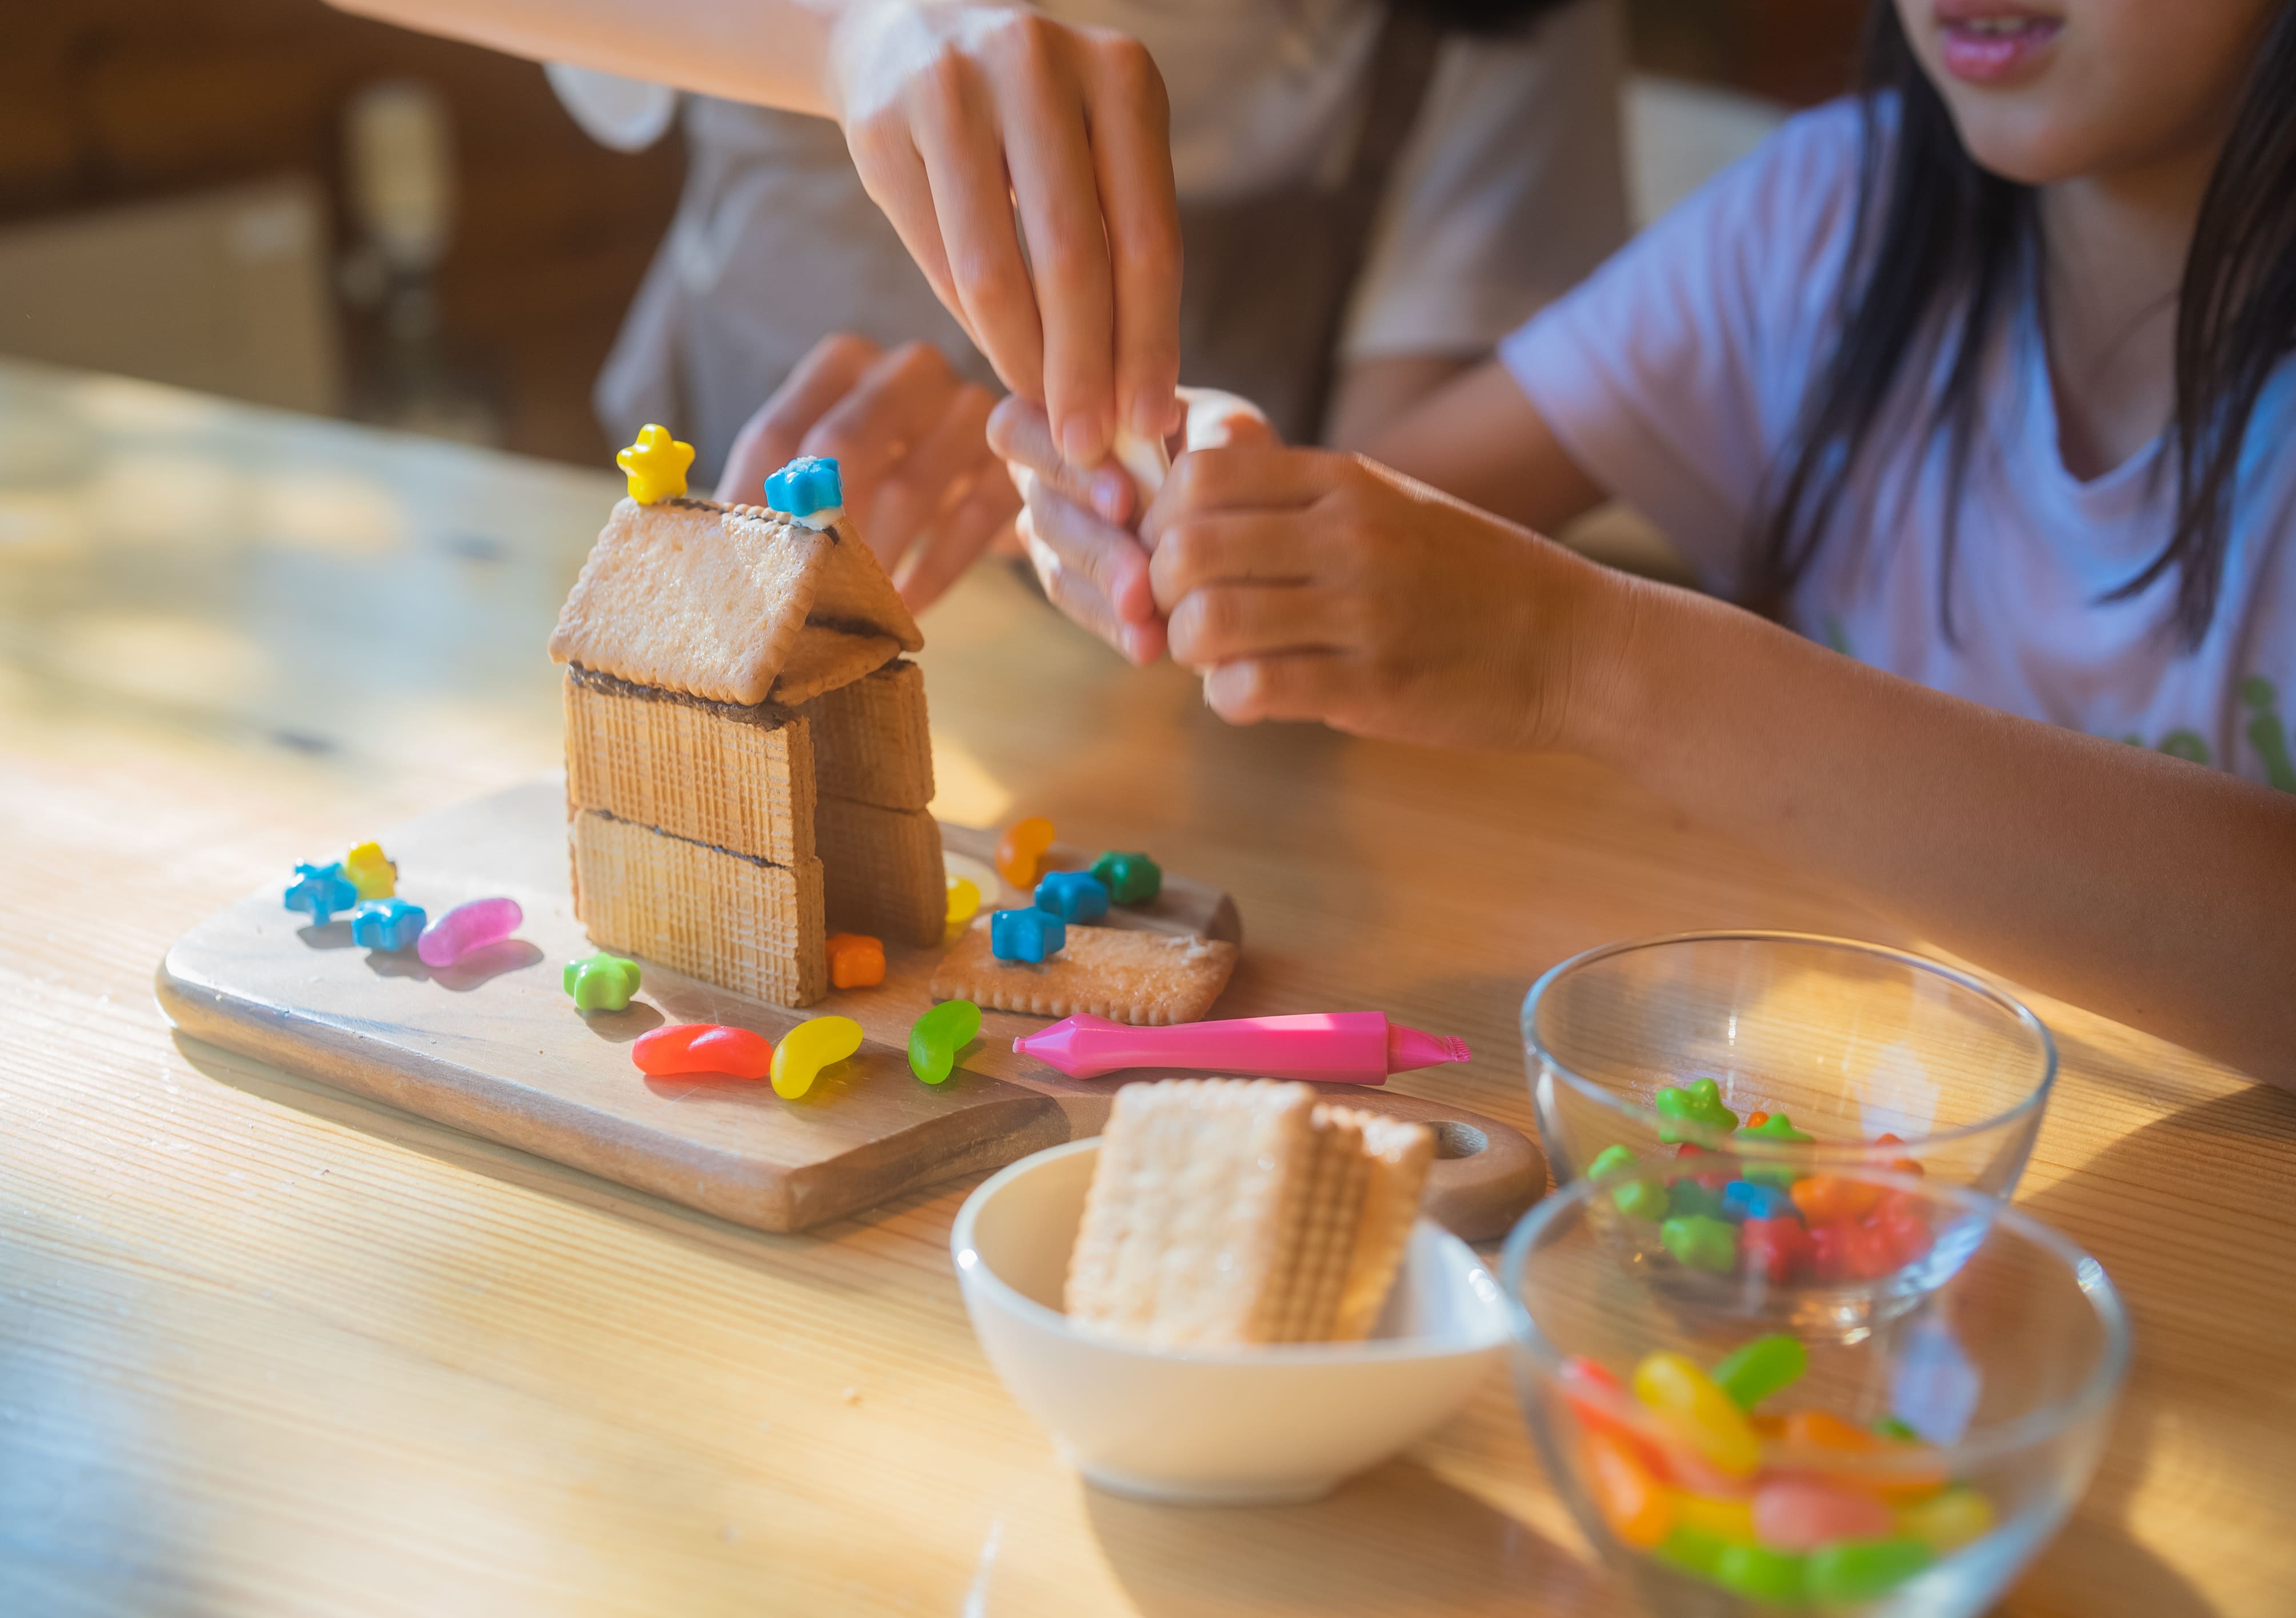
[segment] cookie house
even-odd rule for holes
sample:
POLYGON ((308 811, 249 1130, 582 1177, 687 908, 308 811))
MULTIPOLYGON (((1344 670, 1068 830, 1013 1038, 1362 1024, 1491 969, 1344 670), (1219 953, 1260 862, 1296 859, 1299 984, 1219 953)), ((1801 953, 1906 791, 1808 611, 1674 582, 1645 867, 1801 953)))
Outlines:
POLYGON ((759 999, 798 1007, 819 1000, 830 987, 824 939, 832 928, 922 946, 941 941, 947 900, 939 829, 926 809, 934 791, 922 670, 903 655, 922 648, 915 622, 840 508, 835 462, 800 460, 767 480, 772 507, 724 504, 684 494, 690 451, 652 426, 621 456, 631 495, 617 503, 563 607, 548 650, 565 667, 564 697, 569 831, 576 915, 594 942, 759 999))

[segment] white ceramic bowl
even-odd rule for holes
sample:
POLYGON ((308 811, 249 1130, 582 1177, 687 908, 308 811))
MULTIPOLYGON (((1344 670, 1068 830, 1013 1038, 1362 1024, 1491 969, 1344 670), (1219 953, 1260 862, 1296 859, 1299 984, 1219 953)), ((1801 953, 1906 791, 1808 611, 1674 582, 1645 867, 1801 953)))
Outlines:
POLYGON ((951 1233, 952 1250, 972 1321, 987 1356, 1016 1401, 1054 1433, 1064 1453, 1091 1483, 1119 1493, 1174 1503, 1257 1504, 1310 1500, 1406 1446, 1458 1411, 1494 1366, 1508 1332, 1498 1286, 1466 1245, 1423 1217, 1379 1326, 1368 1341, 1228 1350, 1166 1350, 1125 1344, 1075 1328, 1060 1309, 1066 1268, 1096 1159, 1097 1139, 1053 1148, 1011 1164, 981 1185, 963 1205, 951 1233))

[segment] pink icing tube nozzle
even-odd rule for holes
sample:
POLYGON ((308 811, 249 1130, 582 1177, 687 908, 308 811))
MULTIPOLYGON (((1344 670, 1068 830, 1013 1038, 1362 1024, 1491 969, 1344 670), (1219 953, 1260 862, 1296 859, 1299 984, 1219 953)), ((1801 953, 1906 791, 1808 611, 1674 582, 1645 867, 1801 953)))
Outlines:
POLYGON ((1390 1074, 1471 1059, 1465 1041, 1393 1024, 1380 1011, 1256 1017, 1147 1027, 1128 1026, 1089 1015, 1074 1016, 1013 1042, 1015 1052, 1029 1055, 1071 1077, 1090 1078, 1131 1067, 1174 1068, 1231 1075, 1378 1085, 1390 1074))

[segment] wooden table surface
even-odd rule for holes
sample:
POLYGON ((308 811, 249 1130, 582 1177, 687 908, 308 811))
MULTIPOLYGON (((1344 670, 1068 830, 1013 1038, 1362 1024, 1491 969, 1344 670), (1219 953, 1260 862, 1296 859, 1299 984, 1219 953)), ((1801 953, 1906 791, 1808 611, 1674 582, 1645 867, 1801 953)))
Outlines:
MULTIPOLYGON (((1250 1512, 1157 1508, 1085 1490, 992 1377, 968 1330, 945 1245, 964 1180, 805 1238, 750 1233, 171 1036, 150 989, 164 946, 207 911, 402 818, 552 767, 558 751, 556 680, 540 646, 616 480, 103 379, 0 365, 0 1613, 45 1614, 1608 1614, 1622 1609, 1545 1483, 1501 1378, 1431 1440, 1316 1505, 1250 1512)), ((1247 918, 1247 966, 1300 1004, 1369 1003, 1472 1039, 1474 1063, 1398 1082, 1531 1127, 1513 1017, 1526 985, 1558 958, 1608 938, 1704 926, 1793 927, 1909 942, 1843 897, 1700 830, 1603 772, 1570 761, 1445 756, 1296 728, 1225 729, 1177 670, 1129 671, 990 567, 925 619, 942 815, 974 824, 1042 812, 1083 845, 1143 846, 1236 894, 1247 918)), ((2019 1202, 2099 1254, 2134 1307, 2136 1364, 2102 1470, 2077 1516, 2008 1602, 2021 1614, 2284 1614, 2295 1601, 2296 1100, 2097 1018, 2043 1001, 2065 1070, 2019 1202)))

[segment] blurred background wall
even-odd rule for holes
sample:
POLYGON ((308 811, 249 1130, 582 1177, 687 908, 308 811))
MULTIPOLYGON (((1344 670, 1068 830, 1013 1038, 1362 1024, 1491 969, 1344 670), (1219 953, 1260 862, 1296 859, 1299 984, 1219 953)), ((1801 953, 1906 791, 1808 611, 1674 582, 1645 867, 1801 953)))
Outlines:
MULTIPOLYGON (((576 129, 532 63, 349 18, 313 0, 71 0, 65 5, 13 7, 0 66, 0 350, 596 465, 609 452, 588 411, 589 386, 674 205, 684 158, 676 135, 635 156, 603 150, 576 129)), ((1857 0, 1628 0, 1638 81, 1630 121, 1645 213, 1758 137, 1781 106, 1821 101, 1845 84, 1863 5, 1857 0)))

